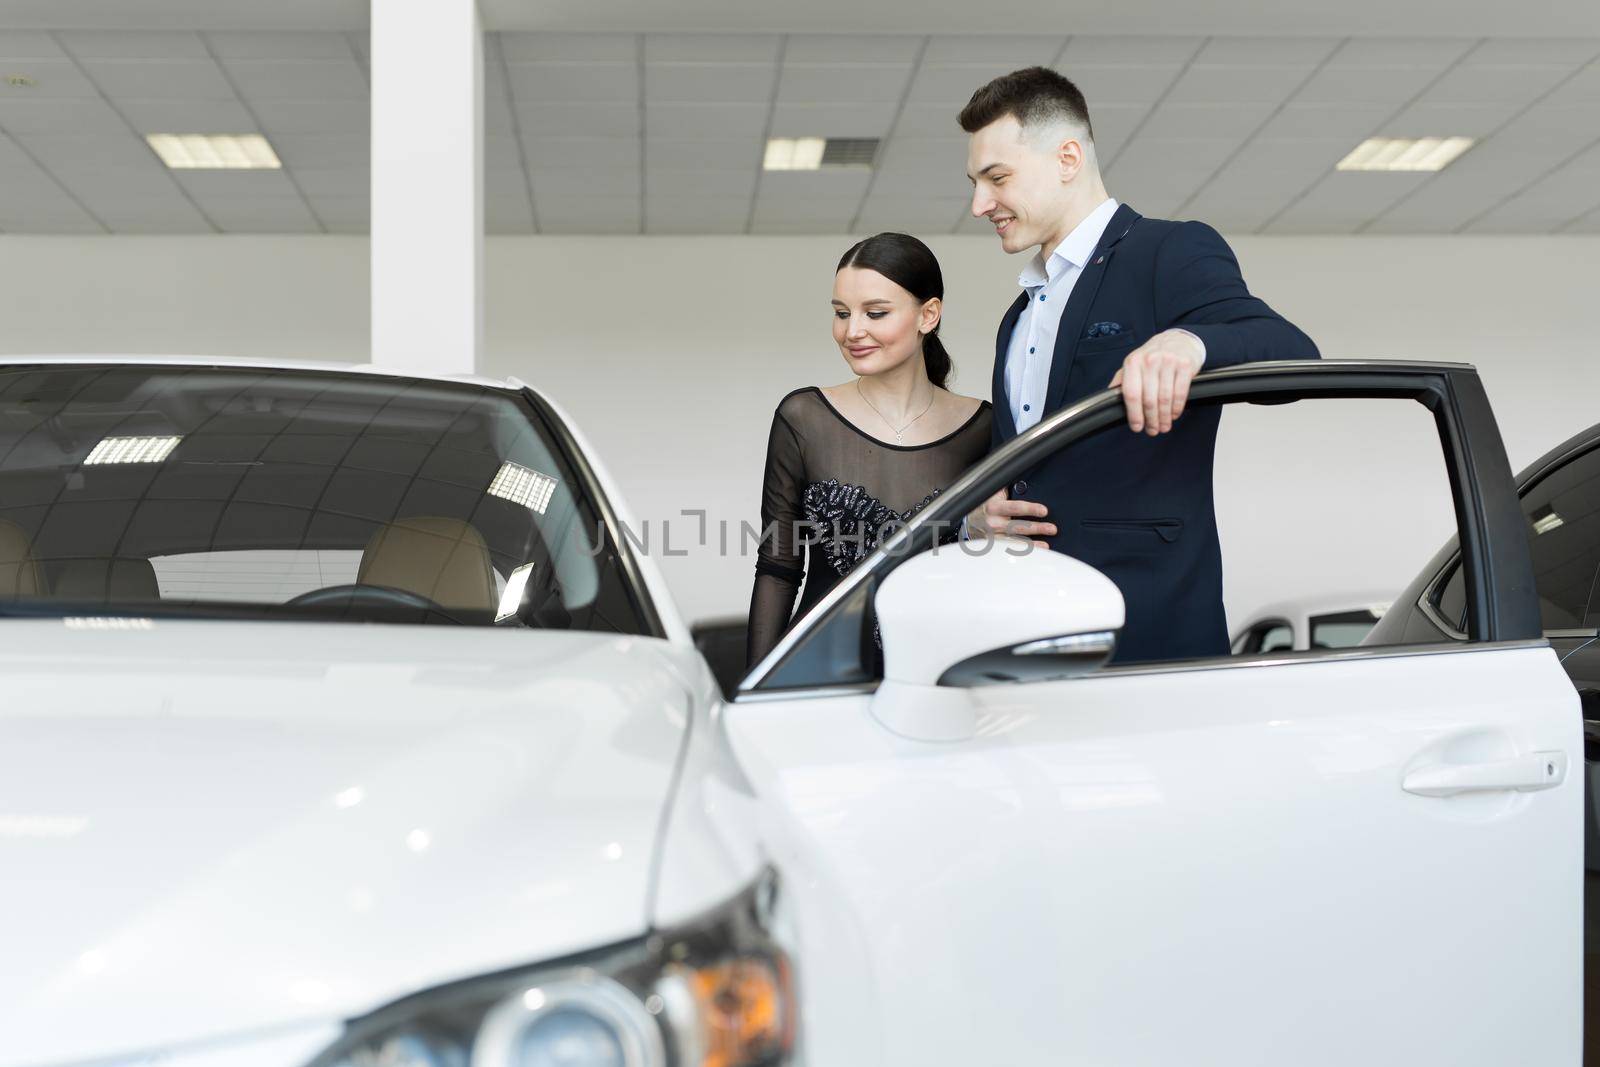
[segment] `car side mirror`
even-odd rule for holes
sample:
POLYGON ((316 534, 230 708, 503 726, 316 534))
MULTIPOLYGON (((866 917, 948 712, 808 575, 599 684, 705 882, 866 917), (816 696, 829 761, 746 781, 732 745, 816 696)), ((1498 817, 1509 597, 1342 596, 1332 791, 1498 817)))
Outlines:
POLYGON ((873 600, 884 653, 884 677, 872 700, 872 714, 893 733, 931 742, 971 738, 976 726, 976 704, 969 690, 978 686, 1063 679, 1085 674, 1103 665, 1114 651, 1116 634, 1124 622, 1124 601, 1114 582, 1092 567, 1066 555, 1013 543, 941 545, 902 564, 886 578, 873 600))

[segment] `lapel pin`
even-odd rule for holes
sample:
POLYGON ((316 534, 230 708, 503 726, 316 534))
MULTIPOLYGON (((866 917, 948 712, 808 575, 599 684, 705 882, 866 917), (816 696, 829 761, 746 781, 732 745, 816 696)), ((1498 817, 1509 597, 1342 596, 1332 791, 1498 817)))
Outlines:
POLYGON ((1097 265, 1103 263, 1105 259, 1104 255, 1100 255, 1095 261, 1097 265))

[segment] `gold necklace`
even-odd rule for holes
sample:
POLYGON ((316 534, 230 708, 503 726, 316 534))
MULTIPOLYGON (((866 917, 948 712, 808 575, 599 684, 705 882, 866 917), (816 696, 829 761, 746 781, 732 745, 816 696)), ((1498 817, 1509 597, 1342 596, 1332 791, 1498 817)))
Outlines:
POLYGON ((936 398, 936 391, 931 398, 928 405, 919 414, 897 429, 864 395, 860 387, 860 378, 858 377, 856 384, 859 397, 875 412, 884 423, 895 435, 896 444, 901 443, 903 431, 926 414, 936 398))

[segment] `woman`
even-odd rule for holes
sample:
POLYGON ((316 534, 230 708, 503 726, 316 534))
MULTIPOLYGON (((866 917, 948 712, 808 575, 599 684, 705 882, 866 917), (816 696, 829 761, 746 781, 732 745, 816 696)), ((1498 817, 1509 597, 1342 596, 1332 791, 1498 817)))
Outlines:
POLYGON ((990 404, 945 389, 952 364, 938 337, 944 284, 936 258, 923 242, 901 233, 882 233, 854 245, 839 261, 833 291, 833 337, 855 378, 843 384, 788 393, 776 410, 769 439, 761 512, 763 533, 750 612, 746 658, 751 665, 767 655, 789 625, 797 592, 805 581, 798 614, 804 614, 849 570, 876 547, 880 535, 911 517, 988 451, 990 436, 990 404))

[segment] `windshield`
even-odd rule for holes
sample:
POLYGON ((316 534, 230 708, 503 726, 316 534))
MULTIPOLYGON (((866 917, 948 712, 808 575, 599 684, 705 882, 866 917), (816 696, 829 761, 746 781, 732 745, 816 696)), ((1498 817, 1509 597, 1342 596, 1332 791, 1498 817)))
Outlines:
POLYGON ((639 597, 585 485, 541 414, 518 394, 474 385, 301 370, 158 366, 0 366, 0 615, 180 615, 524 626, 648 633, 639 597))

